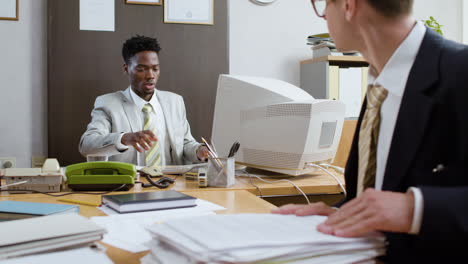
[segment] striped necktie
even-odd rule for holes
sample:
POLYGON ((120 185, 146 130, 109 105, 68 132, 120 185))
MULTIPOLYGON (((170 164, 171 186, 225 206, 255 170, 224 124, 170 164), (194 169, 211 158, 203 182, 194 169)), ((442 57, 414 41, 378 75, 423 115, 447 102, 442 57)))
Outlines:
POLYGON ((377 145, 380 125, 380 113, 381 105, 388 95, 388 91, 380 85, 369 85, 366 96, 367 100, 366 108, 359 132, 359 159, 358 176, 357 195, 363 192, 366 188, 375 186, 377 145))
MULTIPOLYGON (((160 146, 159 141, 155 141, 151 147, 146 152, 145 160, 146 164, 146 166, 154 167, 155 166, 161 166, 161 159, 160 146)), ((144 114, 144 125, 143 129, 146 130, 151 130, 156 136, 157 134, 157 130, 155 125, 152 121, 152 117, 151 114, 153 110, 151 104, 145 104, 142 110, 144 114)))

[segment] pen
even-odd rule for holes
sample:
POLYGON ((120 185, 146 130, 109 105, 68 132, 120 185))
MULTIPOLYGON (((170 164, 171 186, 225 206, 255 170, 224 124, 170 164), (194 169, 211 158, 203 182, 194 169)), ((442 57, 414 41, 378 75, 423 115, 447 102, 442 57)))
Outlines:
POLYGON ((209 143, 202 137, 201 138, 203 142, 204 142, 207 147, 209 151, 209 154, 210 152, 213 160, 214 158, 214 162, 219 166, 217 167, 223 167, 221 162, 218 158, 218 156, 216 152, 214 151, 213 150, 209 143))
POLYGON ((217 171, 221 170, 220 169, 220 166, 222 166, 222 164, 220 164, 220 162, 218 158, 214 153, 209 150, 208 152, 209 156, 212 160, 212 164, 215 166, 217 171))
POLYGON ((211 146, 215 152, 216 154, 217 152, 217 150, 212 140, 209 142, 211 142, 211 146))
POLYGON ((66 202, 71 203, 79 204, 84 205, 94 206, 97 207, 101 205, 97 203, 95 203, 89 202, 77 200, 71 199, 58 199, 58 201, 66 202))
POLYGON ((205 144, 209 150, 210 151, 214 154, 215 153, 208 142, 202 137, 201 138, 202 140, 205 144))

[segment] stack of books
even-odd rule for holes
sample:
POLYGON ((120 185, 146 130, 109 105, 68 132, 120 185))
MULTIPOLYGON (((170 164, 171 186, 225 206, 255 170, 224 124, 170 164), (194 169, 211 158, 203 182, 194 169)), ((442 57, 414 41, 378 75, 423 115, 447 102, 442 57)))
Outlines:
POLYGON ((316 58, 333 55, 336 56, 344 55, 338 51, 333 41, 330 37, 328 33, 323 33, 321 34, 311 35, 307 37, 307 44, 310 45, 313 52, 313 58, 316 58))
POLYGON ((345 55, 352 56, 358 55, 358 53, 353 51, 346 52, 342 52, 337 49, 335 44, 328 33, 323 33, 321 34, 311 35, 307 37, 307 45, 311 45, 311 48, 313 52, 313 59, 318 58, 326 56, 341 56, 345 55))
POLYGON ((342 238, 321 233, 315 228, 327 218, 323 216, 314 216, 300 217, 292 215, 257 214, 238 214, 236 215, 212 215, 196 217, 188 219, 178 219, 160 224, 155 224, 148 228, 153 238, 150 244, 151 252, 141 259, 141 264, 164 263, 270 263, 354 263, 371 260, 378 256, 385 254, 385 240, 383 236, 377 234, 356 238, 342 238))
POLYGON ((318 45, 323 43, 327 43, 333 47, 335 46, 333 41, 328 33, 320 33, 322 34, 317 34, 308 36, 307 39, 307 44, 310 45, 314 45, 312 46, 318 45))

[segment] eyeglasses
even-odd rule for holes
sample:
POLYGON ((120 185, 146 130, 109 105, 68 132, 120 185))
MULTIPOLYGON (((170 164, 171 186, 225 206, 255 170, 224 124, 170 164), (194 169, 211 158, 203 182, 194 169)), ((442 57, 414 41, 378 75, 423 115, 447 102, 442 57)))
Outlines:
POLYGON ((318 17, 324 18, 325 17, 325 13, 327 2, 327 0, 311 0, 311 2, 316 13, 318 17))

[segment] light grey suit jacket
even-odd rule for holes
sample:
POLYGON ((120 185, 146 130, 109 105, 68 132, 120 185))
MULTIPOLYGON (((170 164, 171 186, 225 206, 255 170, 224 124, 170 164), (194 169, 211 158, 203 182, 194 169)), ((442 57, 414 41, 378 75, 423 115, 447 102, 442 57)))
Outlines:
MULTIPOLYGON (((92 154, 107 155, 111 161, 118 161, 136 164, 144 164, 144 155, 138 153, 132 146, 125 151, 120 151, 115 147, 121 133, 134 132, 142 131, 143 126, 141 117, 137 115, 141 110, 134 104, 130 94, 130 87, 126 90, 108 94, 97 97, 94 107, 91 114, 92 119, 87 128, 86 132, 82 135, 79 146, 80 153, 84 156, 92 154)), ((195 162, 199 162, 195 152, 200 145, 191 134, 190 127, 186 117, 186 112, 184 102, 182 97, 171 92, 157 90, 155 93, 162 108, 165 119, 170 145, 172 161, 173 164, 185 164, 195 162)))

